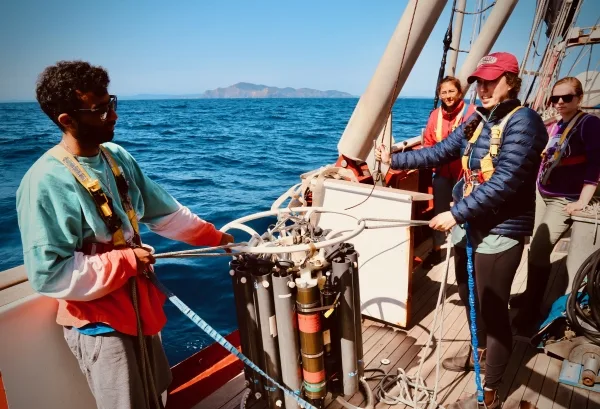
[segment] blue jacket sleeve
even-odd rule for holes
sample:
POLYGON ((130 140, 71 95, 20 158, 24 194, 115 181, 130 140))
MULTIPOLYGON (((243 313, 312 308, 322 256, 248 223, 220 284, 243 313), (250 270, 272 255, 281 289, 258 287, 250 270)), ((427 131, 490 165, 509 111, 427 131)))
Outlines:
POLYGON ((437 167, 441 165, 449 163, 460 157, 461 153, 462 142, 464 137, 464 129, 466 122, 461 125, 445 139, 431 147, 421 149, 402 153, 393 154, 391 158, 391 169, 409 169, 430 168, 437 167))
POLYGON ((458 224, 462 224, 489 213, 503 206, 517 194, 524 180, 532 179, 529 175, 537 173, 539 165, 541 153, 547 143, 548 135, 542 120, 536 112, 526 108, 514 114, 503 133, 500 151, 494 173, 488 181, 482 184, 469 195, 458 202, 451 208, 451 212, 458 224))

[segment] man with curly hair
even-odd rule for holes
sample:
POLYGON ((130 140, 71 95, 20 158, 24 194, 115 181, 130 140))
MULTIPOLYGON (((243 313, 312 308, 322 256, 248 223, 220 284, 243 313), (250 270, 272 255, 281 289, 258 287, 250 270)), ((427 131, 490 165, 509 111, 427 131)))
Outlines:
POLYGON ((38 79, 36 94, 41 108, 63 133, 60 143, 40 157, 24 176, 17 192, 17 209, 26 269, 30 283, 38 293, 58 299, 57 323, 63 326, 65 338, 86 377, 99 409, 134 409, 163 407, 159 395, 166 390, 173 377, 158 335, 167 320, 163 310, 165 298, 145 275, 155 261, 149 249, 142 247, 137 222, 146 224, 151 230, 165 237, 194 245, 216 246, 231 243, 234 237, 217 231, 214 226, 195 215, 144 174, 135 160, 125 149, 112 142, 117 117, 117 97, 108 94, 109 76, 103 68, 80 61, 62 61, 45 69, 38 79))

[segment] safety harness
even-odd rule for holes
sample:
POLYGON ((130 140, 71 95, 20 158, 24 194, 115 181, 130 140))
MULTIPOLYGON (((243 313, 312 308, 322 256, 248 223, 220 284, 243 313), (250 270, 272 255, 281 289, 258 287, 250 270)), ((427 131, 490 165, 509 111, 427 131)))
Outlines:
MULTIPOLYGON (((548 183, 551 172, 557 167, 574 165, 587 162, 585 154, 572 156, 565 158, 563 156, 567 150, 568 143, 572 135, 569 134, 580 118, 584 116, 585 112, 580 112, 572 118, 563 132, 556 146, 556 149, 550 158, 548 158, 546 150, 542 153, 543 163, 539 178, 540 184, 545 185, 548 183)), ((553 132, 556 128, 556 123, 553 132)))
MULTIPOLYGON (((68 168, 76 179, 90 194, 102 219, 112 235, 112 243, 108 245, 96 243, 92 243, 92 253, 94 253, 97 246, 105 249, 133 248, 142 246, 137 217, 128 192, 128 183, 124 175, 123 169, 119 166, 105 147, 100 146, 100 153, 109 165, 116 182, 120 200, 134 231, 133 237, 128 242, 125 238, 123 230, 123 223, 114 210, 112 199, 103 190, 98 179, 92 178, 74 156, 61 145, 56 145, 47 152, 68 168)), ((141 319, 138 306, 138 294, 136 276, 129 279, 131 291, 132 303, 136 314, 138 341, 140 350, 139 363, 146 402, 149 408, 153 407, 157 409, 162 407, 155 389, 154 378, 147 348, 142 329, 141 319)))
POLYGON ((125 178, 122 169, 115 161, 109 152, 105 147, 100 146, 100 151, 102 155, 107 161, 115 178, 121 203, 134 230, 134 236, 128 243, 125 239, 123 229, 123 223, 114 210, 112 199, 103 190, 98 179, 92 178, 74 156, 63 147, 57 144, 47 152, 54 157, 64 165, 72 174, 76 179, 90 194, 96 206, 100 216, 106 225, 112 235, 112 246, 115 248, 141 246, 141 240, 139 234, 139 228, 135 211, 128 193, 128 183, 125 178))
MULTIPOLYGON (((440 108, 438 112, 435 134, 437 142, 441 142, 443 139, 442 131, 443 117, 442 108, 440 108)), ((463 108, 458 114, 454 122, 451 127, 451 132, 455 130, 460 124, 463 116, 467 108, 466 103, 463 108)))
POLYGON ((487 154, 480 160, 480 169, 470 170, 470 159, 472 151, 484 127, 484 121, 480 122, 469 141, 461 159, 463 172, 464 184, 463 197, 469 196, 475 187, 489 180, 492 176, 495 170, 493 159, 498 156, 502 140, 503 131, 506 125, 513 114, 523 107, 518 106, 506 115, 499 124, 492 126, 491 131, 489 150, 487 154))

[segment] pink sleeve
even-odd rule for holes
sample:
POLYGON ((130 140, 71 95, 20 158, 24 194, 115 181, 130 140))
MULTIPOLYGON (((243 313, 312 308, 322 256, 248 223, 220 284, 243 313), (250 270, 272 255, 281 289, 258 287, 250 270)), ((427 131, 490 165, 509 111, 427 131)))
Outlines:
POLYGON ((221 240, 222 233, 216 229, 214 225, 203 220, 199 217, 191 212, 187 207, 180 205, 179 209, 173 213, 160 219, 159 221, 148 226, 152 231, 162 236, 196 246, 218 246, 221 240))
POLYGON ((52 278, 47 276, 45 281, 33 280, 31 285, 42 294, 53 298, 77 301, 88 301, 100 298, 123 286, 129 278, 137 274, 137 263, 135 255, 132 249, 126 248, 95 255, 86 255, 80 252, 75 252, 72 257, 56 263, 53 270, 52 278))

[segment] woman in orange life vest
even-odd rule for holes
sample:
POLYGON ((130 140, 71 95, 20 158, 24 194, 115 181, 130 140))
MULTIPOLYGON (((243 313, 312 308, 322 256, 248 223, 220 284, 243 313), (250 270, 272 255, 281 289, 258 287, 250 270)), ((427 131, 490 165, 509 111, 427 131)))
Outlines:
MULTIPOLYGON (((600 177, 600 118, 580 111, 583 94, 582 82, 573 77, 567 77, 555 82, 550 99, 562 118, 549 129, 550 140, 544 153, 537 180, 537 190, 535 224, 528 261, 527 287, 525 293, 510 299, 510 306, 521 310, 513 323, 518 330, 525 332, 533 328, 542 314, 540 310, 551 269, 551 254, 555 245, 565 232, 571 228, 572 214, 599 200, 598 181, 600 177)), ((590 254, 600 246, 600 242, 579 240, 578 234, 587 235, 585 231, 577 228, 571 231, 571 242, 585 243, 585 249, 580 248, 577 250, 590 254)), ((568 259, 567 265, 570 281, 584 260, 576 260, 577 269, 568 259)), ((568 292, 573 282, 564 283, 568 292)))
MULTIPOLYGON (((466 106, 460 80, 451 76, 445 76, 438 86, 437 93, 441 100, 441 106, 433 111, 430 116, 424 134, 424 147, 431 147, 443 140, 462 123, 474 113, 475 109, 474 105, 466 106)), ((434 169, 433 177, 434 215, 449 211, 452 198, 452 190, 459 178, 462 169, 460 160, 456 160, 434 169)), ((442 261, 441 248, 445 241, 445 233, 436 230, 433 234, 433 247, 423 264, 425 268, 430 268, 442 261)))

